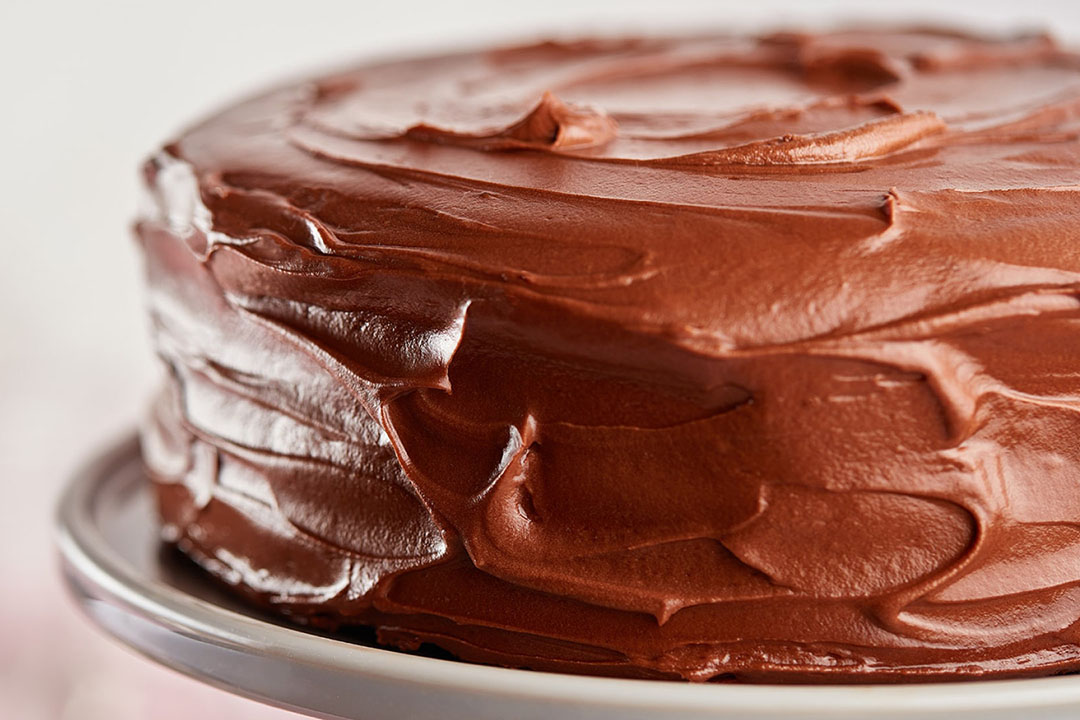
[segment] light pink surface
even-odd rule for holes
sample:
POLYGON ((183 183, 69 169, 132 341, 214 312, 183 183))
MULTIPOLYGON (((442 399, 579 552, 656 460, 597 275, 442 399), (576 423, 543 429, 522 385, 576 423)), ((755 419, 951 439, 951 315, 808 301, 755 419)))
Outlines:
MULTIPOLYGON (((894 18, 913 9, 918 16, 940 15, 938 0, 909 0, 900 8, 873 8, 858 0, 800 3, 772 0, 725 5, 711 0, 626 0, 606 6, 571 0, 524 4, 490 0, 367 4, 340 0, 310 0, 296 16, 297 3, 249 0, 164 3, 1 0, 0 5, 0 367, 0 718, 16 720, 261 719, 297 717, 198 684, 122 650, 91 627, 62 592, 52 540, 52 507, 63 482, 87 455, 132 426, 153 383, 154 365, 144 339, 135 253, 126 231, 136 203, 135 171, 141 157, 177 127, 219 101, 263 82, 352 56, 405 52, 421 46, 461 44, 475 37, 538 34, 545 28, 645 27, 792 23, 824 13, 894 18)), ((1047 24, 1076 42, 1080 23, 1080 3, 1032 0, 1022 3, 989 0, 943 10, 953 19, 976 21, 993 29, 1047 24)))

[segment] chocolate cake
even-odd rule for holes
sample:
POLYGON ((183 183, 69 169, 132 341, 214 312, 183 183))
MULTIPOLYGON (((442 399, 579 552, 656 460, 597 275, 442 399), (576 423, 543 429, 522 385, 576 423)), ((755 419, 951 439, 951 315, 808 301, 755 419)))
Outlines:
POLYGON ((1048 674, 1080 668, 1080 59, 1043 36, 990 38, 922 29, 564 41, 372 64, 269 91, 232 106, 186 131, 145 164, 148 202, 136 229, 147 267, 152 335, 168 376, 142 430, 145 461, 159 500, 165 538, 254 603, 320 628, 374 627, 380 643, 412 650, 427 642, 469 661, 533 669, 652 678, 778 682, 891 681, 1048 674))

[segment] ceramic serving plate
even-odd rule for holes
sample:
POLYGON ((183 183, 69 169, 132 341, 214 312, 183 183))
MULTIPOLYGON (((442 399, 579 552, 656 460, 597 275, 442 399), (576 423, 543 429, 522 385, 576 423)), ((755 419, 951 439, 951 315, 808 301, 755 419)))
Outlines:
POLYGON ((104 452, 74 478, 60 502, 58 540, 67 584, 85 613, 109 634, 153 660, 208 683, 263 702, 316 717, 355 720, 423 719, 454 720, 607 720, 877 718, 1062 719, 1080 717, 1080 676, 920 685, 839 686, 692 685, 683 683, 584 677, 488 667, 382 649, 286 626, 240 605, 159 541, 151 493, 143 478, 137 444, 133 435, 104 452))

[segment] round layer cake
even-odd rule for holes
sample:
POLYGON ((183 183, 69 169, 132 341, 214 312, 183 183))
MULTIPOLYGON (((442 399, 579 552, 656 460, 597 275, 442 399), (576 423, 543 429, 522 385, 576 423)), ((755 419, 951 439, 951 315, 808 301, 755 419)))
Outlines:
POLYGON ((189 129, 145 165, 148 202, 137 229, 147 266, 153 337, 168 377, 143 429, 144 456, 159 499, 165 538, 251 600, 305 624, 374 627, 379 642, 412 650, 428 642, 466 660, 524 668, 653 678, 766 681, 883 681, 1059 673, 1080 667, 1080 60, 1042 35, 993 39, 923 30, 560 41, 363 66, 256 95, 189 129))

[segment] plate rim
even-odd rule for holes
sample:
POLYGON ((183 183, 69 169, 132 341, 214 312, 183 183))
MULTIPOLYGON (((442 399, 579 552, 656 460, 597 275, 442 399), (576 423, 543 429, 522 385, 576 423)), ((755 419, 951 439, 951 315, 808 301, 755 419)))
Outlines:
MULTIPOLYGON (((560 701, 592 706, 696 712, 720 709, 747 714, 789 713, 793 718, 808 712, 871 713, 887 708, 891 712, 1047 709, 1080 702, 1080 675, 912 684, 807 685, 754 684, 701 684, 574 675, 487 666, 460 661, 425 657, 351 643, 241 614, 145 576, 112 548, 97 524, 95 509, 110 478, 139 458, 138 435, 132 430, 97 453, 68 482, 57 504, 55 540, 69 584, 76 579, 81 589, 93 589, 94 598, 167 629, 219 646, 276 659, 358 673, 377 679, 507 698, 550 699, 554 692, 560 701)), ((215 683, 213 677, 186 666, 169 665, 180 672, 233 692, 274 702, 255 693, 224 683, 215 683)), ((117 639, 153 661, 168 665, 168 661, 123 638, 117 639)))

